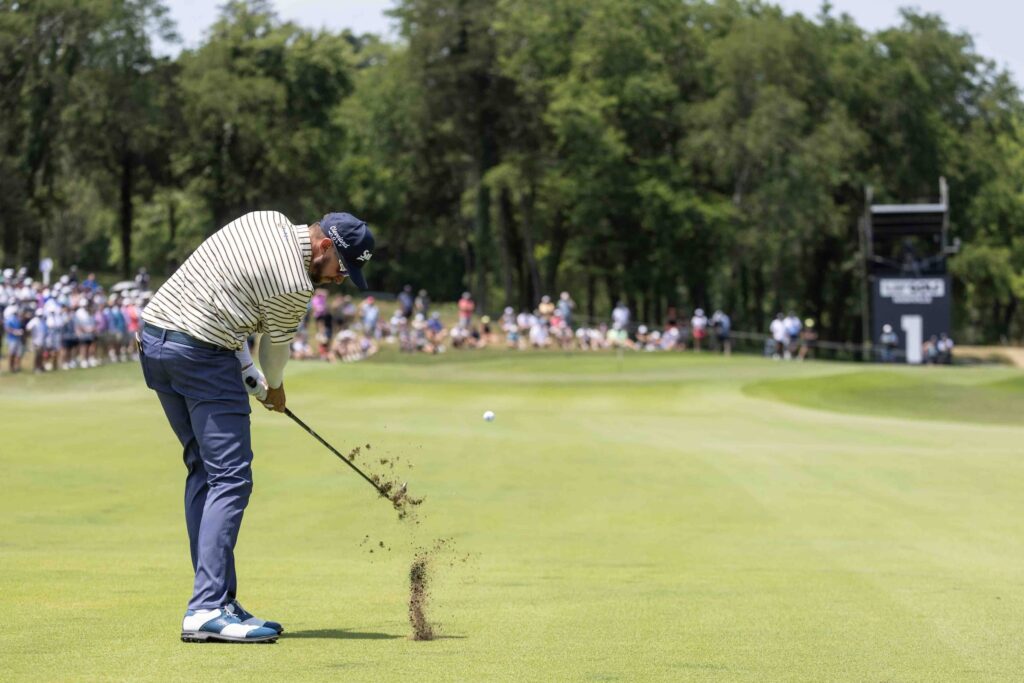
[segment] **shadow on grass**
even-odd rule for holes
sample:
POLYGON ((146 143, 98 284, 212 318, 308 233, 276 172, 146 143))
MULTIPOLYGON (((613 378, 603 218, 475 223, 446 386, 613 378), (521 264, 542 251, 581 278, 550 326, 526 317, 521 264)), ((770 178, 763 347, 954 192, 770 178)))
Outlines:
POLYGON ((395 639, 403 638, 406 636, 374 632, 365 632, 353 631, 345 629, 310 629, 312 630, 292 631, 285 632, 281 637, 286 639, 301 638, 342 639, 361 639, 372 640, 395 639))
MULTIPOLYGON (((344 639, 355 639, 376 640, 409 638, 405 635, 398 635, 374 632, 362 632, 343 629, 313 629, 300 631, 287 631, 282 635, 282 639, 299 638, 344 639)), ((434 640, 455 639, 465 639, 467 636, 442 634, 435 636, 434 640)))

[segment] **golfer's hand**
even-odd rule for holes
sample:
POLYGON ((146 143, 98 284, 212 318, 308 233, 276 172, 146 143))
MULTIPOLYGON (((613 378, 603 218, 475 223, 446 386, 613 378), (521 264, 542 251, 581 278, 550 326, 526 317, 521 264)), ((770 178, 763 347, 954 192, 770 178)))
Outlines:
POLYGON ((252 374, 243 374, 243 380, 247 392, 261 402, 265 402, 267 399, 268 385, 262 373, 257 370, 252 374))
POLYGON ((240 363, 243 383, 248 394, 254 397, 261 402, 266 402, 268 385, 262 372, 257 368, 253 362, 247 346, 235 353, 240 363))
POLYGON ((263 402, 263 405, 270 410, 278 412, 284 412, 286 405, 286 396, 283 384, 277 388, 268 388, 266 398, 263 402))

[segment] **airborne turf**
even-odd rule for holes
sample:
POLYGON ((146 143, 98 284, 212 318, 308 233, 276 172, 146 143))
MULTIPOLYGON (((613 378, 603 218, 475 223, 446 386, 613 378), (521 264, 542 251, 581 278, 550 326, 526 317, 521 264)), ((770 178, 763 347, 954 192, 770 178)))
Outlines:
POLYGON ((832 680, 1014 680, 1024 669, 1024 444, 1022 375, 1010 369, 895 369, 823 363, 787 364, 746 357, 625 355, 510 354, 490 350, 414 359, 389 353, 359 364, 291 363, 286 381, 290 406, 341 451, 363 445, 360 464, 381 468, 378 458, 410 460, 409 492, 426 496, 418 525, 398 521, 390 505, 287 418, 254 405, 255 489, 238 544, 241 602, 289 624, 275 648, 191 647, 180 642, 178 626, 192 586, 181 500, 184 469, 170 429, 135 366, 125 365, 46 376, 0 377, 0 460, 4 482, 0 499, 0 666, 4 680, 167 680, 189 671, 245 671, 265 680, 832 680), (452 556, 435 561, 428 612, 440 638, 427 643, 408 640, 409 567, 416 548, 453 537, 452 556), (493 424, 480 419, 485 408, 497 412, 493 424))

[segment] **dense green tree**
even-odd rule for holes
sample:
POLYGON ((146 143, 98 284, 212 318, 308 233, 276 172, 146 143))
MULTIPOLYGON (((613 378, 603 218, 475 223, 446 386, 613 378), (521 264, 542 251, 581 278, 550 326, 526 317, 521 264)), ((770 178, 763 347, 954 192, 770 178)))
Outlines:
POLYGON ((465 193, 458 205, 448 207, 448 221, 460 227, 466 215, 472 227, 472 231, 463 230, 462 244, 465 251, 468 275, 479 304, 487 308, 491 254, 494 247, 491 222, 491 192, 483 178, 502 158, 501 140, 506 136, 509 123, 505 105, 513 98, 510 82, 496 70, 496 39, 491 22, 495 12, 495 0, 403 0, 393 11, 409 53, 410 77, 421 85, 423 98, 420 124, 429 134, 427 151, 439 166, 450 165, 450 170, 440 170, 442 174, 452 173, 460 177, 465 193), (468 212, 462 209, 463 201, 473 206, 468 212))
POLYGON ((151 43, 154 36, 169 42, 175 38, 165 7, 157 0, 116 0, 107 4, 107 12, 93 35, 91 48, 82 56, 77 75, 71 84, 70 103, 62 119, 68 135, 68 148, 76 169, 98 173, 97 183, 106 197, 117 206, 121 275, 127 279, 133 274, 132 247, 136 195, 141 191, 144 197, 151 198, 156 183, 168 182, 170 151, 177 134, 179 96, 174 77, 175 67, 166 60, 154 57, 151 43))
POLYGON ((357 70, 353 94, 335 111, 336 123, 343 132, 343 149, 335 167, 334 184, 342 190, 342 204, 373 225, 378 238, 377 258, 388 263, 387 268, 373 269, 374 285, 394 292, 407 283, 422 283, 454 293, 463 288, 466 246, 461 242, 464 232, 458 228, 457 217, 463 177, 454 175, 458 164, 449 159, 434 130, 424 124, 422 83, 411 77, 408 52, 390 45, 368 45, 362 52, 372 65, 357 70))
POLYGON ((265 0, 226 2, 205 43, 195 51, 184 52, 180 57, 183 118, 187 133, 175 162, 186 179, 188 191, 201 198, 208 210, 207 232, 211 232, 245 211, 275 207, 302 221, 314 221, 335 196, 326 182, 340 147, 341 132, 332 113, 351 90, 354 46, 346 36, 304 30, 290 23, 281 23, 265 0))
POLYGON ((0 142, 3 158, 0 162, 0 178, 3 182, 0 217, 4 264, 23 263, 34 268, 39 259, 44 226, 59 195, 57 184, 66 137, 62 134, 61 117, 69 102, 70 85, 90 47, 92 32, 102 23, 102 4, 77 2, 70 0, 39 0, 27 3, 6 1, 0 4, 0 142))
POLYGON ((761 330, 775 311, 791 309, 817 319, 824 338, 856 341, 863 330, 858 222, 869 185, 879 201, 933 200, 940 175, 951 187, 951 231, 964 247, 952 260, 958 333, 970 341, 1024 338, 1019 302, 1024 292, 1024 111, 1014 82, 937 16, 905 10, 898 25, 872 34, 826 5, 811 19, 758 0, 622 2, 618 0, 399 0, 393 12, 401 40, 305 29, 278 19, 269 0, 229 0, 199 46, 167 59, 153 57, 150 40, 169 31, 160 0, 0 0, 0 248, 4 262, 34 265, 41 252, 94 264, 174 266, 208 233, 246 210, 275 207, 300 221, 315 220, 323 210, 350 210, 374 225, 387 267, 371 271, 374 287, 425 286, 441 299, 471 288, 482 310, 534 307, 541 296, 570 288, 588 315, 603 318, 616 298, 626 301, 643 321, 658 321, 699 307, 727 309, 740 329, 761 330))

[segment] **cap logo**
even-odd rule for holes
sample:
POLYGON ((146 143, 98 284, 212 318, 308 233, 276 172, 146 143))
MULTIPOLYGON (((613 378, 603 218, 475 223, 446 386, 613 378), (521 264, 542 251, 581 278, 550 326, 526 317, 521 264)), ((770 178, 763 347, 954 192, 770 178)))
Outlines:
POLYGON ((340 235, 338 231, 336 226, 331 226, 329 230, 332 238, 339 243, 344 248, 348 249, 350 246, 340 235))
POLYGON ((357 260, 364 263, 369 261, 372 257, 372 253, 368 250, 364 250, 363 254, 357 257, 357 260))

